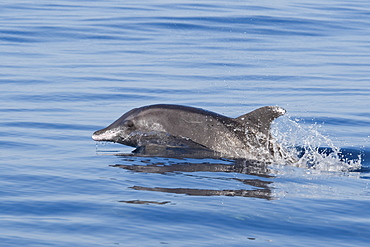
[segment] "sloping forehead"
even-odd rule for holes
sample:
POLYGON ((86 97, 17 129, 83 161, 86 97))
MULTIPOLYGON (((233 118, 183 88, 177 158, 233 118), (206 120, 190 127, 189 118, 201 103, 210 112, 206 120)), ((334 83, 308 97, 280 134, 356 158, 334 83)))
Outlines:
POLYGON ((135 116, 140 112, 140 108, 135 108, 131 110, 122 115, 121 117, 116 120, 106 128, 112 128, 117 127, 123 124, 123 122, 127 120, 127 118, 135 116))
POLYGON ((132 109, 129 111, 123 114, 119 119, 122 119, 123 120, 130 116, 134 116, 138 114, 141 110, 140 108, 136 108, 132 109))

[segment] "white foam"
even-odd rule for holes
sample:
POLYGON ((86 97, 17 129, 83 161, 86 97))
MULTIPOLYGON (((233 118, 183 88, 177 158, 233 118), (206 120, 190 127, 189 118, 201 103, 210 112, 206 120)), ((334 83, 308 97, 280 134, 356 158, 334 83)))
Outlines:
POLYGON ((315 124, 307 125, 298 123, 299 119, 291 120, 287 115, 275 120, 271 128, 271 132, 278 142, 293 156, 297 157, 297 161, 293 165, 303 168, 307 168, 328 171, 343 171, 345 172, 358 169, 361 167, 361 158, 349 160, 340 156, 341 152, 340 148, 334 145, 334 143, 326 136, 320 133, 319 128, 322 126, 315 124), (325 147, 330 151, 324 152, 325 147))

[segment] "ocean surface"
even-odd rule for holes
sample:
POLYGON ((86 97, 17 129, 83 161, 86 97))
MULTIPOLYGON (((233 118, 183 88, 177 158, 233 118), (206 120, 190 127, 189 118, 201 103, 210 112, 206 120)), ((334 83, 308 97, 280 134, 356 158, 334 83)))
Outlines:
POLYGON ((58 0, 54 1, 4 0, 0 5, 0 246, 297 246, 367 246, 370 241, 370 2, 366 0, 218 1, 193 0, 163 1, 122 1, 58 0), (132 108, 159 103, 187 105, 202 108, 234 118, 265 105, 281 106, 288 112, 273 123, 272 134, 287 148, 305 150, 298 163, 293 165, 275 164, 258 165, 223 159, 188 159, 118 156, 114 154, 131 152, 134 148, 112 143, 96 143, 90 138, 93 132, 108 125, 132 108))

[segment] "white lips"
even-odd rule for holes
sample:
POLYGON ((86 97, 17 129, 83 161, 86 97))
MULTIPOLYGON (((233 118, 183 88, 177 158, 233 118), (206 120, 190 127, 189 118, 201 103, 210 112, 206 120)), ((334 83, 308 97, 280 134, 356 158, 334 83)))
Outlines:
POLYGON ((111 131, 107 130, 109 131, 106 131, 100 134, 95 134, 95 132, 92 136, 92 139, 96 141, 108 141, 112 140, 115 135, 115 132, 111 131))
POLYGON ((92 139, 96 141, 100 141, 101 139, 101 135, 99 135, 93 134, 92 137, 92 139))

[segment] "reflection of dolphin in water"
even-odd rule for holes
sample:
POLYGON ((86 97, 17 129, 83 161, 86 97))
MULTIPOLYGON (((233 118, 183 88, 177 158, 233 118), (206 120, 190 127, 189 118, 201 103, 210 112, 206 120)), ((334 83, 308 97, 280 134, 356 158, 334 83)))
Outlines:
POLYGON ((262 177, 270 178, 271 176, 269 175, 270 171, 265 163, 251 160, 238 159, 230 164, 216 163, 194 163, 186 162, 176 163, 172 163, 168 165, 164 165, 161 163, 157 164, 139 165, 113 165, 113 167, 117 167, 137 172, 154 173, 164 174, 168 173, 177 172, 224 172, 229 173, 231 172, 257 176, 262 177))
MULTIPOLYGON (((186 162, 169 164, 167 165, 159 164, 137 165, 115 165, 113 166, 137 172, 155 173, 164 174, 168 173, 189 172, 229 172, 239 173, 266 178, 271 178, 269 169, 267 168, 266 164, 259 162, 253 162, 245 160, 236 160, 233 164, 211 163, 190 163, 186 162)), ((241 189, 235 190, 229 189, 225 190, 207 189, 181 188, 150 187, 136 186, 130 187, 131 189, 145 191, 151 191, 180 194, 185 194, 195 196, 231 196, 252 197, 270 200, 274 198, 271 195, 271 191, 270 184, 273 182, 255 178, 251 179, 226 178, 228 180, 234 180, 250 186, 257 187, 256 189, 241 189)), ((212 179, 218 179, 213 176, 212 179)), ((225 178, 219 178, 220 179, 225 180, 225 178)))
POLYGON ((164 192, 167 193, 184 194, 194 196, 234 196, 251 197, 265 199, 270 200, 273 198, 266 196, 271 193, 271 189, 242 190, 244 189, 236 190, 219 190, 201 189, 179 188, 162 188, 156 187, 154 188, 138 186, 134 186, 130 188, 137 190, 150 191, 164 192))
POLYGON ((197 156, 214 157, 241 158, 268 161, 284 160, 287 156, 280 146, 275 142, 270 133, 270 126, 272 121, 285 113, 285 110, 279 107, 269 106, 263 107, 251 112, 236 118, 231 118, 212 112, 201 109, 191 107, 175 105, 152 105, 133 109, 122 116, 106 128, 95 132, 92 137, 96 141, 109 141, 119 143, 137 148, 135 152, 142 155, 155 156, 185 156, 190 157, 197 156))

